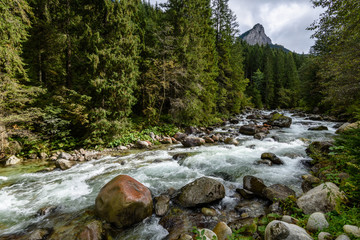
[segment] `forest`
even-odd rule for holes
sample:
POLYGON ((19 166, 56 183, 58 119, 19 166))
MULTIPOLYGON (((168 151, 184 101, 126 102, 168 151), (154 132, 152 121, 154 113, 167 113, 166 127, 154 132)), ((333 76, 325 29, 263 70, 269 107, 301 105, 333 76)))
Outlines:
POLYGON ((0 123, 12 132, 11 137, 22 145, 24 154, 35 148, 37 152, 80 147, 100 147, 115 146, 130 132, 156 126, 165 131, 172 128, 194 125, 203 126, 219 123, 225 118, 241 112, 246 106, 269 109, 299 109, 311 112, 332 114, 341 119, 357 120, 360 114, 359 89, 359 25, 356 21, 358 4, 350 0, 343 4, 338 1, 313 1, 314 6, 329 8, 309 29, 315 30, 316 43, 310 55, 273 49, 268 46, 250 46, 241 40, 236 17, 229 7, 228 0, 169 0, 166 4, 152 5, 147 1, 133 0, 112 1, 108 0, 89 1, 79 0, 18 0, 0 2, 1 23, 0 28, 0 86, 1 90, 0 107, 0 123))

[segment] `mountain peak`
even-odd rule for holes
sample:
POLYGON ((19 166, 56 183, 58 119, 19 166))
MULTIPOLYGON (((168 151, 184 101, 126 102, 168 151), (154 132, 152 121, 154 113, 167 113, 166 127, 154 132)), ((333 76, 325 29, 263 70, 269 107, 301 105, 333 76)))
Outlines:
POLYGON ((263 26, 259 23, 257 23, 252 29, 246 32, 239 37, 241 38, 247 42, 248 44, 253 45, 259 44, 260 45, 267 45, 267 44, 271 45, 272 43, 271 39, 265 34, 265 31, 263 26))

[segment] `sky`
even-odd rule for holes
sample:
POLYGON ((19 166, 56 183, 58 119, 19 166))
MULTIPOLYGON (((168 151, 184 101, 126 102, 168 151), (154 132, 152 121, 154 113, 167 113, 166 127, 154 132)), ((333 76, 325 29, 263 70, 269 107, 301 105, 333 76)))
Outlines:
MULTIPOLYGON (((311 39, 312 32, 305 29, 308 27, 317 19, 323 10, 319 8, 314 9, 311 4, 310 0, 229 0, 229 4, 232 11, 236 14, 239 25, 240 34, 241 34, 252 28, 255 24, 259 23, 264 26, 266 35, 270 37, 273 43, 282 45, 287 48, 298 53, 308 53, 312 45, 314 45, 314 39, 311 39)), ((151 3, 162 3, 167 2, 167 0, 150 0, 151 3)))

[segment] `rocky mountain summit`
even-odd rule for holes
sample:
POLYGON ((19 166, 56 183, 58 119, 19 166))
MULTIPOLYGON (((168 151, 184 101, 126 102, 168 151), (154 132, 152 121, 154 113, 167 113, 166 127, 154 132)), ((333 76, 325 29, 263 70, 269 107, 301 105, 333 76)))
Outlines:
POLYGON ((248 44, 253 45, 259 44, 260 45, 268 45, 266 44, 272 45, 272 42, 270 38, 265 34, 265 30, 263 26, 262 25, 258 23, 250 30, 249 30, 240 36, 240 38, 241 38, 247 42, 248 44))

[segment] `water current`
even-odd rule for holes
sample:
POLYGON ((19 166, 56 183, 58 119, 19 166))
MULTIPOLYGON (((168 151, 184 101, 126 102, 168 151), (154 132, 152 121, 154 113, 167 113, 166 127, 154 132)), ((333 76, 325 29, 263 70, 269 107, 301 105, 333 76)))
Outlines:
MULTIPOLYGON (((157 196, 170 188, 179 189, 186 184, 202 176, 211 176, 224 183, 226 190, 226 196, 220 204, 221 206, 230 204, 234 201, 232 197, 236 188, 242 186, 242 180, 245 175, 252 175, 263 179, 267 185, 281 183, 286 185, 301 194, 301 175, 306 174, 308 170, 299 162, 307 157, 305 151, 310 141, 327 140, 335 134, 334 122, 314 121, 292 116, 293 122, 290 128, 285 128, 274 130, 262 141, 238 133, 239 127, 252 122, 244 116, 239 116, 240 122, 236 124, 230 124, 214 130, 215 132, 228 133, 236 137, 240 143, 238 146, 228 145, 208 145, 191 148, 185 148, 180 145, 171 145, 168 149, 137 152, 121 157, 108 157, 79 164, 65 171, 56 170, 51 172, 33 173, 25 166, 16 166, 8 168, 0 168, 0 236, 6 234, 17 232, 29 225, 41 220, 41 217, 34 217, 39 209, 48 206, 60 206, 63 213, 71 213, 94 205, 95 199, 101 187, 117 175, 124 174, 129 175, 145 185, 151 190, 153 196, 157 196), (254 165, 263 152, 273 152, 286 163, 278 166, 254 165), (192 153, 182 162, 177 162, 171 157, 178 153, 192 153), (308 131, 308 128, 320 125, 327 126, 329 130, 325 131, 308 131), (277 140, 273 140, 275 135, 277 140)), ((117 239, 162 239, 169 233, 158 224, 159 219, 154 216, 121 235, 117 239)), ((286 116, 291 116, 289 112, 284 112, 286 116)))

